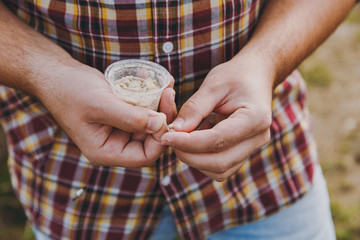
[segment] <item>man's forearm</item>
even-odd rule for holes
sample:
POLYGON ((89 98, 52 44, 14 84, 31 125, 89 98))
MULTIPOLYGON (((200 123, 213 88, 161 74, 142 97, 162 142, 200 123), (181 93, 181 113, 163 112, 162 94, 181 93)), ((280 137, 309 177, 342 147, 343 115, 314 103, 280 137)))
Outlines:
POLYGON ((285 0, 281 1, 275 0, 270 0, 266 6, 257 28, 252 38, 239 55, 248 54, 256 54, 260 60, 260 64, 267 68, 273 80, 275 86, 279 83, 297 67, 299 63, 318 47, 336 28, 344 19, 355 4, 355 0, 344 0, 340 1, 336 0, 285 0))
POLYGON ((35 93, 41 89, 41 85, 47 84, 43 75, 44 69, 49 72, 53 68, 62 64, 72 64, 76 63, 65 50, 58 46, 54 43, 22 22, 2 4, 0 0, 0 30, 1 34, 0 41, 0 83, 15 88, 27 91, 31 93, 35 93))

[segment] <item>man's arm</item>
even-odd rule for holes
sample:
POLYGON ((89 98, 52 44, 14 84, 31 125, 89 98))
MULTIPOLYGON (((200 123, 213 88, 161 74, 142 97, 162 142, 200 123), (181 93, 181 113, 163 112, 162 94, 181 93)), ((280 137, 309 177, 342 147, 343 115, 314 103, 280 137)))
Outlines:
POLYGON ((214 179, 221 181, 230 176, 239 169, 245 159, 254 151, 269 141, 270 137, 272 90, 278 84, 307 56, 331 34, 345 17, 354 5, 355 0, 281 0, 270 0, 267 4, 254 34, 247 45, 231 60, 216 67, 210 71, 200 88, 182 107, 177 118, 172 125, 177 132, 170 132, 163 135, 162 140, 163 144, 172 145, 181 160, 191 166, 195 167, 214 179), (212 111, 227 117, 212 128, 198 131, 193 131, 212 111))
MULTIPOLYGON (((7 9, 0 1, 0 83, 33 94, 41 101, 71 138, 92 163, 100 165, 111 165, 127 167, 136 167, 147 166, 156 160, 165 148, 154 138, 159 138, 158 134, 166 130, 162 125, 163 120, 161 114, 148 109, 133 106, 121 101, 113 94, 102 73, 73 59, 66 51, 22 22, 7 9), (130 133, 147 133, 146 138, 133 137, 130 133)), ((169 88, 164 91, 162 100, 166 103, 172 102, 173 105, 160 102, 160 108, 170 119, 174 108, 173 89, 169 88)))

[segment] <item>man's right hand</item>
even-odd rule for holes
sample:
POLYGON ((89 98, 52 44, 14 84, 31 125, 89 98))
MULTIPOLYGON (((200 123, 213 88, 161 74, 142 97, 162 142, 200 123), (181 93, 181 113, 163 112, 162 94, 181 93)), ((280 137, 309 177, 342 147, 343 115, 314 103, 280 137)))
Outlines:
MULTIPOLYGON (((167 131, 162 124, 164 116, 160 113, 141 107, 133 106, 118 99, 111 89, 101 72, 88 66, 78 63, 72 66, 66 65, 52 68, 41 76, 41 85, 33 92, 51 113, 55 119, 84 154, 92 164, 99 165, 129 167, 140 167, 152 165, 164 150, 164 146, 159 143, 160 136, 167 131)), ((175 118, 174 90, 170 87, 165 89, 160 104, 160 109, 170 121, 175 118)))
MULTIPOLYGON (((140 107, 133 106, 121 101, 115 96, 102 73, 73 59, 66 51, 44 36, 28 26, 18 18, 0 1, 0 83, 35 95, 45 106, 69 136, 89 160, 91 164, 112 166, 133 167, 149 166, 160 156, 165 147, 160 144, 161 135, 167 131, 162 127, 163 115, 157 112, 140 107)), ((168 121, 172 121, 176 114, 174 99, 173 81, 164 91, 160 103, 159 110, 167 116, 168 121)))

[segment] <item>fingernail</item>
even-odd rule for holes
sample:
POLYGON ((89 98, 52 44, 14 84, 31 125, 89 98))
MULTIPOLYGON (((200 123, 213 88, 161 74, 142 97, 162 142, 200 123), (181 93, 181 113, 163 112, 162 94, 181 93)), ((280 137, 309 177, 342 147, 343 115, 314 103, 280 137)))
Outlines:
POLYGON ((150 116, 149 119, 148 123, 147 128, 150 132, 155 132, 159 131, 162 126, 163 120, 161 116, 160 115, 156 115, 154 116, 150 116))
POLYGON ((181 129, 182 126, 184 122, 184 119, 180 118, 177 118, 172 124, 171 122, 171 126, 176 129, 181 129))

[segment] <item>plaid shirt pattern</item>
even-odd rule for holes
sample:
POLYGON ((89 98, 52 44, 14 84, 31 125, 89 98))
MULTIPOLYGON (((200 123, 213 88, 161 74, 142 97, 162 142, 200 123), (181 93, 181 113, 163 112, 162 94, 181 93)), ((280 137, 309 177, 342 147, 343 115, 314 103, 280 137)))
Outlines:
MULTIPOLYGON (((306 193, 311 185, 314 165, 316 161, 316 150, 309 115, 306 106, 305 85, 299 73, 295 71, 274 90, 273 109, 273 119, 271 127, 272 138, 270 143, 254 152, 234 176, 222 183, 213 181, 198 171, 178 161, 171 148, 167 149, 154 167, 136 169, 91 166, 83 155, 37 99, 19 91, 4 86, 0 86, 0 112, 1 122, 7 134, 9 149, 9 164, 14 189, 32 223, 53 239, 149 239, 157 224, 164 204, 170 205, 181 239, 204 239, 211 233, 263 218, 293 203, 306 193)), ((219 64, 232 58, 247 42, 255 28, 266 1, 256 0, 193 1, 139 0, 111 1, 107 0, 42 0, 2 0, 20 19, 64 48, 77 60, 103 71, 111 62, 128 58, 139 58, 156 62, 168 69, 175 79, 176 100, 179 107, 195 92, 210 69, 219 64), (164 42, 172 42, 173 48, 169 53, 163 50, 164 42)))

